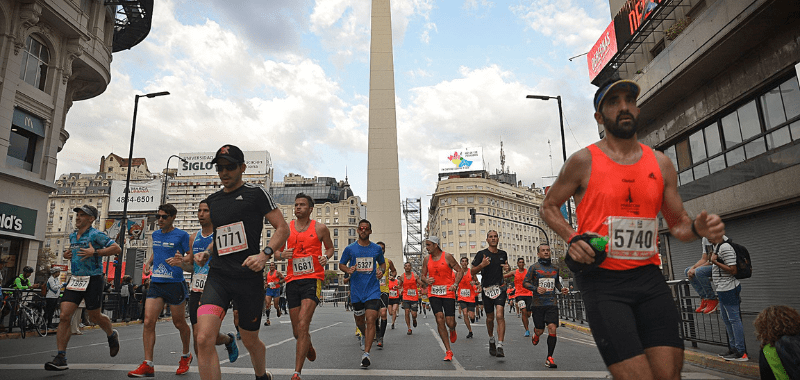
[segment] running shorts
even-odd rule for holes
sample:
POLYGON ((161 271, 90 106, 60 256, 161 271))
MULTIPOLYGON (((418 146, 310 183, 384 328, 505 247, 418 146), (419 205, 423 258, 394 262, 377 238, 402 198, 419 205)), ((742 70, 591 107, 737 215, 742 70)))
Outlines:
POLYGON ((414 312, 417 312, 419 308, 419 304, 418 301, 402 301, 402 308, 405 309, 410 309, 414 312))
POLYGON ((368 300, 364 302, 352 303, 352 307, 354 312, 366 310, 370 310, 379 311, 381 307, 381 303, 379 299, 371 299, 373 300, 368 300))
POLYGON ((653 264, 623 271, 610 270, 597 268, 590 272, 576 277, 577 284, 581 292, 592 334, 606 366, 643 354, 646 348, 663 346, 683 348, 684 344, 679 335, 680 318, 670 290, 659 268, 653 264))
POLYGON ((534 323, 534 327, 541 330, 545 328, 547 324, 555 324, 557 327, 559 323, 559 311, 558 306, 554 305, 550 305, 546 306, 536 306, 529 308, 532 314, 532 318, 534 323))
POLYGON ((197 292, 191 291, 189 297, 188 305, 190 321, 192 325, 197 325, 197 311, 199 307, 199 303, 203 293, 201 292, 197 292))
POLYGON ((431 309, 434 314, 441 313, 443 312, 445 316, 455 316, 455 299, 451 298, 429 297, 431 309))
POLYGON ((460 309, 467 309, 468 312, 474 312, 475 310, 476 304, 473 302, 459 301, 460 309))
POLYGON ((172 306, 180 305, 186 300, 187 290, 185 282, 157 282, 155 283, 151 283, 147 293, 147 299, 162 298, 165 303, 172 306))
POLYGON ((302 279, 294 280, 286 284, 286 293, 287 305, 289 309, 295 308, 300 306, 303 299, 312 299, 316 304, 320 304, 320 300, 322 281, 318 279, 312 279, 302 279))
POLYGON ((280 297, 280 288, 277 288, 273 289, 267 288, 265 291, 265 297, 280 297))
POLYGON ((85 291, 77 291, 65 289, 62 298, 62 302, 70 302, 79 305, 83 299, 86 305, 86 310, 94 310, 100 308, 102 305, 103 297, 104 281, 102 275, 96 275, 94 276, 90 276, 89 282, 85 291))
POLYGON ((249 331, 259 331, 264 299, 264 284, 262 279, 258 277, 250 278, 238 278, 224 277, 220 275, 215 275, 216 272, 213 270, 209 272, 203 294, 200 300, 200 305, 214 305, 227 310, 231 303, 235 303, 234 308, 238 310, 239 314, 239 328, 249 331))
POLYGON ((401 299, 399 298, 393 298, 395 299, 390 298, 389 301, 389 305, 399 305, 401 303, 401 299))
POLYGON ((380 301, 381 303, 381 308, 387 308, 387 307, 389 304, 389 294, 387 293, 381 293, 380 301))
POLYGON ((518 296, 515 298, 515 302, 517 305, 517 307, 520 307, 520 310, 525 309, 525 310, 529 310, 532 305, 532 296, 518 296), (524 303, 521 308, 520 306, 520 302, 524 303))
POLYGON ((501 291, 497 298, 493 299, 483 294, 482 295, 484 310, 486 314, 494 314, 496 306, 504 307, 506 303, 507 298, 506 287, 502 285, 501 291))

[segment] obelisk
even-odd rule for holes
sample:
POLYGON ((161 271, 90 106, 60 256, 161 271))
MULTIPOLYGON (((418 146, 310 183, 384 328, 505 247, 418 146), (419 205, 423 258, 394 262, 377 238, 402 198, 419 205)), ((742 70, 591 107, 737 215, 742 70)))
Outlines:
POLYGON ((369 239, 373 242, 383 241, 386 245, 386 257, 391 259, 397 265, 401 266, 403 262, 402 232, 396 116, 390 0, 372 0, 371 21, 369 115, 367 204, 367 218, 372 224, 373 233, 369 239))

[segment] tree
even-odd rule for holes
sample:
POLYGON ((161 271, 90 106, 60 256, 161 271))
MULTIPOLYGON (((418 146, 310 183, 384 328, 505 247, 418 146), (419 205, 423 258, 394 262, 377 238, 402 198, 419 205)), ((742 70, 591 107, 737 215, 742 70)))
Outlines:
POLYGON ((329 270, 325 270, 325 279, 323 285, 324 286, 328 286, 331 282, 335 282, 334 281, 338 283, 338 273, 337 271, 329 270))

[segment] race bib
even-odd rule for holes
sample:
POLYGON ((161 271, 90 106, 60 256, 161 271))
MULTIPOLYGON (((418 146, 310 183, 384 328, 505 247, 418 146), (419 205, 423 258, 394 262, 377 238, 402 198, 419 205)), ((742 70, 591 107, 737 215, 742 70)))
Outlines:
POLYGON ((243 222, 238 222, 219 227, 216 229, 216 245, 219 256, 222 256, 237 252, 243 251, 248 249, 247 237, 244 229, 243 222))
POLYGON ((386 277, 381 277, 380 281, 377 282, 380 282, 381 286, 386 286, 386 277))
POLYGON ((203 292, 207 277, 207 274, 205 273, 200 274, 196 273, 192 278, 191 287, 191 291, 196 292, 203 292))
POLYGON ((442 296, 446 295, 447 291, 447 286, 445 285, 433 285, 431 288, 431 295, 434 296, 442 296))
POLYGON ((470 289, 466 288, 462 288, 461 290, 460 288, 460 293, 459 293, 461 297, 470 297, 471 293, 470 289))
POLYGON ((372 272, 373 270, 373 265, 374 259, 371 257, 357 257, 356 260, 356 270, 359 272, 372 272))
POLYGON ((517 305, 519 309, 524 309, 526 306, 526 304, 524 300, 521 300, 517 302, 517 305))
POLYGON ((496 299, 502 292, 500 286, 496 285, 491 285, 493 286, 485 287, 484 290, 484 294, 488 297, 492 299, 496 299))
POLYGON ((539 287, 545 288, 546 291, 549 292, 553 290, 555 286, 555 278, 539 278, 539 287))
POLYGON ((607 250, 608 256, 619 259, 636 260, 646 260, 657 254, 656 235, 656 222, 655 218, 608 217, 609 242, 607 250))
POLYGON ((389 292, 389 296, 394 298, 398 296, 398 292, 395 290, 390 290, 389 292))
POLYGON ((268 282, 267 287, 271 289, 274 289, 275 287, 275 282, 268 282))
POLYGON ((409 296, 417 296, 417 292, 416 289, 408 289, 406 293, 409 296))
POLYGON ((300 275, 305 274, 312 273, 314 269, 313 266, 313 256, 306 256, 301 258, 293 259, 292 262, 293 271, 294 275, 300 275))
POLYGON ((66 288, 73 291, 84 291, 86 290, 90 280, 90 276, 72 276, 66 288))

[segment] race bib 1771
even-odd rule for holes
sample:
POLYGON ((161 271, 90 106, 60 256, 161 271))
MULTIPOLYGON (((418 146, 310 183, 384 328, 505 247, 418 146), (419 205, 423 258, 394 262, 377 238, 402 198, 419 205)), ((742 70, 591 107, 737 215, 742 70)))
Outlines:
POLYGON ((246 234, 244 229, 243 222, 237 222, 216 228, 216 245, 219 256, 222 256, 241 251, 247 250, 248 246, 246 234))

